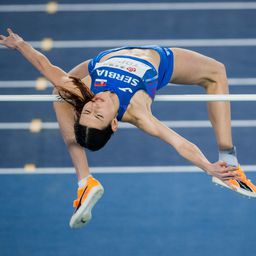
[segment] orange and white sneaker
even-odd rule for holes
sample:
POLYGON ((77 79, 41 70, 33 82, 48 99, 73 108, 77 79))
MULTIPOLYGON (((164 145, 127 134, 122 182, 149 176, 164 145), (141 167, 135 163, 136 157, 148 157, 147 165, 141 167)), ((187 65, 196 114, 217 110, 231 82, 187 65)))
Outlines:
POLYGON ((229 186, 219 179, 215 177, 212 178, 212 182, 214 183, 222 186, 233 190, 243 195, 250 197, 256 197, 256 187, 246 176, 240 165, 239 165, 237 170, 235 171, 238 172, 240 176, 240 180, 237 180, 233 179, 229 180, 231 186, 229 186))
POLYGON ((75 210, 70 220, 70 227, 73 228, 79 228, 85 225, 89 222, 92 217, 91 211, 94 206, 97 202, 102 196, 104 192, 104 189, 100 182, 95 179, 91 176, 89 176, 87 182, 85 186, 81 188, 78 188, 77 193, 77 198, 73 203, 75 210))

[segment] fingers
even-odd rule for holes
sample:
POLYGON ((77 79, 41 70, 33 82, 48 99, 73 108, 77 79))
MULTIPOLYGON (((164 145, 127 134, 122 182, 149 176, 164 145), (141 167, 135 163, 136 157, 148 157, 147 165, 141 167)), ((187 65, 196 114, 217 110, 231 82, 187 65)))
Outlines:
MULTIPOLYGON (((214 174, 218 176, 219 176, 220 179, 224 181, 227 180, 225 181, 232 179, 240 180, 240 175, 237 171, 237 167, 230 166, 226 167, 225 166, 220 168, 219 169, 217 173, 214 174)), ((221 164, 219 163, 218 163, 219 165, 221 164)))
POLYGON ((232 166, 227 164, 226 162, 222 161, 218 161, 217 164, 218 164, 222 167, 225 167, 230 170, 235 170, 239 168, 236 166, 232 166))
MULTIPOLYGON (((7 37, 3 35, 0 35, 0 43, 4 43, 3 42, 7 37)), ((7 31, 9 35, 10 36, 14 35, 13 31, 9 28, 8 27, 7 31)))
POLYGON ((223 169, 219 172, 224 174, 225 173, 229 173, 233 175, 240 176, 238 172, 237 173, 238 168, 237 167, 230 166, 223 168, 221 168, 223 169))
POLYGON ((235 172, 238 168, 238 167, 229 166, 225 168, 225 171, 235 172))
POLYGON ((15 34, 14 33, 10 28, 9 28, 8 27, 7 31, 10 36, 15 34))
POLYGON ((6 37, 2 35, 0 35, 0 44, 3 44, 5 39, 6 39, 6 37))
POLYGON ((236 172, 227 172, 223 173, 220 175, 223 181, 224 180, 228 180, 233 179, 240 180, 240 175, 236 172))
POLYGON ((222 166, 227 166, 227 163, 223 161, 218 161, 218 163, 222 166))

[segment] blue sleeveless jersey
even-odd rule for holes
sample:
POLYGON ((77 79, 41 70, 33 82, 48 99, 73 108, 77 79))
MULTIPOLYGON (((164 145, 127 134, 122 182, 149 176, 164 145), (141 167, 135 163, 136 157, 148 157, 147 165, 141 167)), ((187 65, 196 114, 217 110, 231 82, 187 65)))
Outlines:
POLYGON ((131 56, 114 56, 109 58, 103 62, 100 62, 101 58, 105 55, 111 52, 120 50, 124 49, 139 48, 151 48, 149 47, 123 47, 109 50, 102 52, 90 61, 88 68, 92 80, 91 85, 91 91, 95 94, 105 91, 110 91, 114 93, 118 96, 120 105, 117 118, 119 120, 121 120, 129 104, 131 99, 136 92, 140 90, 144 90, 153 100, 155 95, 158 88, 158 72, 151 63, 145 60, 131 56))

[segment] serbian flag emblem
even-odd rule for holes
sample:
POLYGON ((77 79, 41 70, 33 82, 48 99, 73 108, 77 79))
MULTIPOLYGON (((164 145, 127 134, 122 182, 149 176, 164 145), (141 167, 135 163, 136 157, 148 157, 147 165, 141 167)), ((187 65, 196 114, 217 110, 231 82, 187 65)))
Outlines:
POLYGON ((94 85, 97 86, 106 86, 107 84, 107 80, 101 79, 96 79, 94 85))

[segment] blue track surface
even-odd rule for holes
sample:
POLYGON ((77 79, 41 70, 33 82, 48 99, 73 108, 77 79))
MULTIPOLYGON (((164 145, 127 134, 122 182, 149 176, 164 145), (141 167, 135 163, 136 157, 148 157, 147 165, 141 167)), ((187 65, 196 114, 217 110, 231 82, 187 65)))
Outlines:
MULTIPOLYGON (((72 212, 72 204, 76 191, 76 180, 74 175, 0 175, 0 256, 100 255, 105 256, 157 255, 192 256, 226 256, 255 255, 256 205, 253 199, 249 200, 229 191, 213 186, 209 177, 202 173, 172 173, 168 174, 102 174, 97 176, 105 187, 105 194, 100 203, 96 205, 92 222, 86 228, 73 231, 67 226, 72 212)), ((47 37, 57 40, 156 39, 207 39, 256 38, 256 10, 218 11, 159 11, 125 12, 66 12, 53 14, 39 13, 0 13, 0 33, 5 33, 5 28, 11 27, 29 41, 39 41, 47 37)), ((119 131, 102 151, 88 154, 90 166, 148 166, 189 165, 174 150, 157 139, 149 137, 136 129, 124 129, 119 131)), ((33 163, 39 167, 70 167, 71 162, 58 130, 44 130, 39 133, 31 133, 26 130, 0 130, 0 168, 13 168, 22 167, 27 163, 33 163)), ((217 59, 226 64, 228 77, 256 77, 256 47, 194 47, 190 49, 217 59)), ((29 122, 35 118, 40 118, 44 122, 55 122, 56 118, 51 103, 0 103, 0 122, 29 122)), ((41 75, 16 52, 0 48, 0 80, 35 80, 41 75)), ((205 103, 158 103, 153 104, 153 112, 161 120, 207 120, 207 109, 205 103)), ((45 53, 52 62, 67 71, 82 61, 91 57, 104 48, 71 49, 54 49, 45 53)), ((254 142, 255 128, 233 128, 234 143, 237 147, 241 164, 255 165, 256 146, 254 142)), ((182 135, 197 144, 211 161, 217 161, 217 149, 213 131, 209 128, 184 128, 175 130, 182 135)), ((255 103, 232 103, 232 119, 255 119, 255 103)), ((203 93, 202 89, 195 86, 164 87, 160 94, 184 94, 203 93)), ((0 89, 0 94, 51 94, 51 89, 39 92, 34 89, 0 89)), ((231 93, 256 93, 256 86, 240 86, 230 88, 231 93)), ((0 0, 0 4, 25 4, 15 0, 0 0)), ((97 0, 90 3, 105 3, 105 0, 97 0)), ((76 3, 85 3, 89 1, 76 0, 76 3)), ((255 174, 250 174, 251 179, 256 180, 255 174)), ((70 3, 73 1, 63 0, 60 3, 70 3)), ((24 3, 34 3, 36 1, 28 0, 24 3)), ((38 0, 36 3, 46 3, 46 1, 38 0)), ((157 2, 152 0, 139 2, 157 2)), ((122 0, 109 2, 125 2, 122 0)), ((173 2, 166 0, 160 2, 173 2)))
POLYGON ((9 176, 1 177, 2 184, 0 190, 1 194, 0 203, 4 206, 1 211, 0 226, 1 224, 0 238, 1 255, 9 256, 16 255, 34 255, 38 256, 51 255, 71 255, 92 254, 96 256, 143 255, 207 255, 211 256, 220 255, 254 255, 255 247, 255 215, 256 207, 254 201, 243 198, 232 192, 222 190, 210 184, 209 178, 202 174, 142 174, 144 175, 124 174, 120 175, 103 175, 97 176, 105 185, 106 192, 102 200, 95 208, 93 221, 86 228, 74 231, 68 227, 68 217, 71 213, 70 201, 75 192, 74 185, 75 179, 69 175, 55 176, 16 176, 14 185, 9 176))

